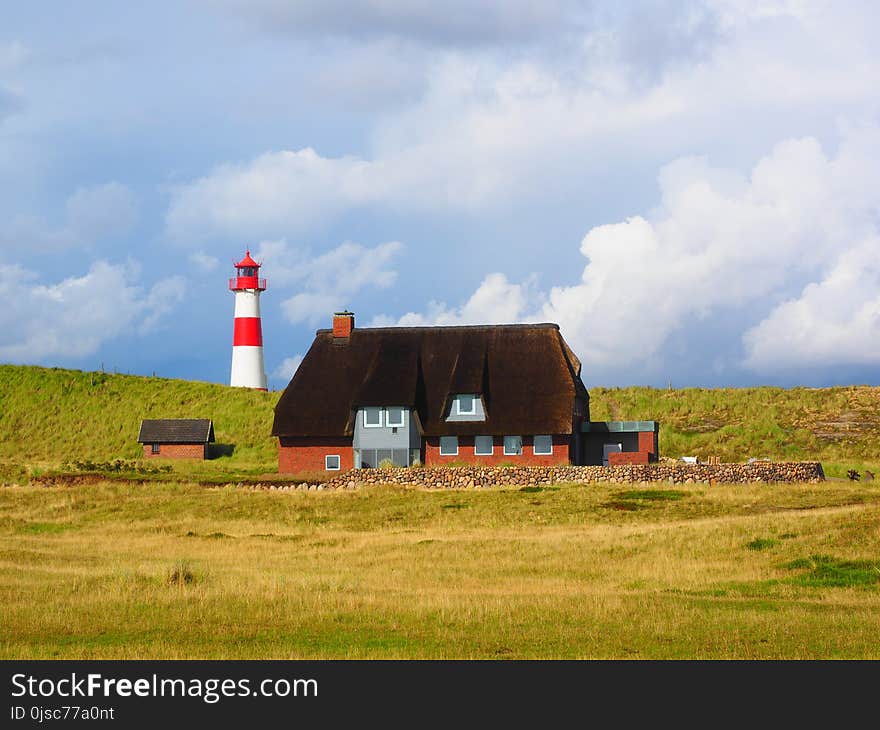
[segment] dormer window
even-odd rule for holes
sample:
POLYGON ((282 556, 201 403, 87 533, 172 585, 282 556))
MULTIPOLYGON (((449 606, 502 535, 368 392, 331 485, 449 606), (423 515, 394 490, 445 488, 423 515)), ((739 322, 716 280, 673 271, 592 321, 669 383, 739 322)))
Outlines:
POLYGON ((486 416, 485 407, 480 394, 469 393, 471 394, 456 394, 452 396, 447 416, 447 421, 486 421, 486 416))

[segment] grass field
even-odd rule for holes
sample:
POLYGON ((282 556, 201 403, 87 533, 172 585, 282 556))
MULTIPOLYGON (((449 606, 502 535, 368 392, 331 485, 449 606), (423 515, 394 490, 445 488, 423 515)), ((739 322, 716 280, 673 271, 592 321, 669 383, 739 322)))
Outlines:
POLYGON ((820 485, 654 488, 572 485, 548 488, 442 491, 377 488, 348 492, 257 492, 176 484, 137 486, 110 483, 74 488, 8 487, 0 490, 0 658, 589 658, 880 658, 880 488, 832 481, 820 485))
MULTIPOLYGON (((252 492, 204 483, 236 482, 276 472, 276 444, 269 431, 278 395, 203 383, 32 367, 0 366, 0 658, 832 658, 880 658, 880 486, 836 480, 816 485, 685 486, 666 489, 605 484, 438 492, 379 487, 347 492, 252 492), (223 456, 203 463, 142 463, 136 438, 140 419, 152 417, 212 417, 223 456), (41 487, 36 477, 80 470, 75 462, 119 460, 146 485, 117 478, 75 487, 41 487)), ((880 388, 591 389, 592 419, 659 419, 661 455, 820 460, 827 475, 842 477, 849 468, 880 470, 880 388)))

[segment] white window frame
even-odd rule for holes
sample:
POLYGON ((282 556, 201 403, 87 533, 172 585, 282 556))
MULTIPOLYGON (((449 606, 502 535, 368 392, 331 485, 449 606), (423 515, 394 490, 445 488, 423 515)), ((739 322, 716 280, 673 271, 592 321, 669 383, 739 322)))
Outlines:
POLYGON ((385 424, 388 427, 404 427, 406 424, 406 411, 404 407, 400 407, 400 422, 391 422, 388 408, 382 409, 384 410, 385 424))
POLYGON ((439 442, 439 452, 441 456, 457 456, 459 453, 459 440, 457 436, 441 436, 439 442), (455 453, 444 451, 443 446, 443 439, 455 439, 455 453))
POLYGON ((364 428, 379 428, 383 427, 383 409, 380 407, 365 407, 363 410, 363 424, 364 428), (367 419, 367 414, 371 409, 375 409, 378 413, 379 417, 379 423, 369 423, 367 419))
POLYGON ((523 452, 522 440, 522 436, 505 436, 504 439, 503 454, 506 456, 521 456, 523 452), (508 438, 520 438, 519 447, 519 451, 508 451, 507 442, 508 438))
POLYGON ((553 444, 552 435, 543 435, 539 435, 533 436, 533 451, 534 455, 553 455, 553 444), (539 438, 544 438, 549 439, 549 451, 538 451, 535 445, 535 439, 539 438))
POLYGON ((336 454, 326 454, 325 457, 325 470, 330 471, 341 470, 341 460, 340 455, 336 454), (333 467, 328 465, 328 459, 330 459, 335 457, 337 466, 333 467))
POLYGON ((475 436, 474 447, 474 452, 475 456, 490 456, 494 455, 494 436, 487 436, 475 436), (487 452, 479 452, 477 449, 477 439, 481 438, 486 438, 490 440, 490 450, 487 452))
POLYGON ((456 408, 456 415, 477 415, 477 409, 476 402, 479 397, 475 394, 459 394, 455 396, 456 408), (463 410, 461 406, 461 401, 460 399, 462 395, 469 395, 472 399, 471 404, 472 402, 471 410, 467 411, 463 410))

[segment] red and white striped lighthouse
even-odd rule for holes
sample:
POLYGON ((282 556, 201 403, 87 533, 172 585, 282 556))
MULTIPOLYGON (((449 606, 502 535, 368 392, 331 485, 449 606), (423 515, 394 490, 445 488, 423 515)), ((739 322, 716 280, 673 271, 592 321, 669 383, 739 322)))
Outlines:
POLYGON ((237 275, 229 280, 229 288, 235 295, 233 351, 230 382, 230 386, 267 390, 267 379, 265 373, 260 312, 260 293, 267 288, 265 279, 259 278, 259 270, 261 265, 252 259, 248 250, 244 258, 234 265, 237 270, 237 275))

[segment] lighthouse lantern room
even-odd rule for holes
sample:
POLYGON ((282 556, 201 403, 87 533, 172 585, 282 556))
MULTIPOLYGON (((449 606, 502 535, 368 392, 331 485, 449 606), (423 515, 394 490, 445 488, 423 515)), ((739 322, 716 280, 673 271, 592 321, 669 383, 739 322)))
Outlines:
POLYGON ((229 288, 235 295, 233 351, 230 382, 230 386, 267 390, 267 385, 264 363, 260 308, 260 295, 267 287, 265 279, 259 277, 260 264, 253 260, 248 250, 243 259, 234 265, 238 274, 229 280, 229 288))

